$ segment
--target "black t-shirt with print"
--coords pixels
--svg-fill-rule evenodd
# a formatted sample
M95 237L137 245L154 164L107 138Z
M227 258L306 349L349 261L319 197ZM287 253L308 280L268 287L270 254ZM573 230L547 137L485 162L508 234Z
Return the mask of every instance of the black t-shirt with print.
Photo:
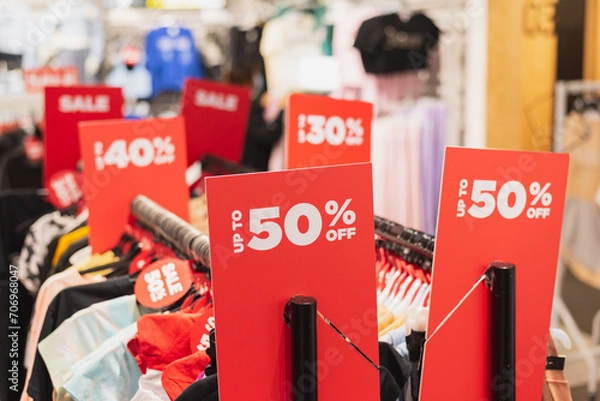
M376 17L364 21L360 28L354 45L360 52L365 69L367 73L382 74L406 71L414 71L428 68L428 60L429 52L439 43L440 31L433 21L423 14L417 13L407 20L403 20L398 14L389 14Z

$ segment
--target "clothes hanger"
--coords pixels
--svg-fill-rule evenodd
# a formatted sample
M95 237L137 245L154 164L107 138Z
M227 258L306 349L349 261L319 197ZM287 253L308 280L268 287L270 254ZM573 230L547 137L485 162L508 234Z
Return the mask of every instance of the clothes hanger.
M103 265L97 266L87 269L79 270L80 275L84 275L91 274L101 272L105 272L107 273L102 275L107 278L125 275L129 273L129 264L141 251L142 247L138 244L131 247L127 253L123 255L118 261Z
M409 22L413 14L408 6L407 2L404 0L399 0L398 9L397 15L403 23Z
M177 37L180 33L180 27L177 20L176 16L172 14L165 14L159 18L159 23L162 27L167 29L167 34L172 37Z

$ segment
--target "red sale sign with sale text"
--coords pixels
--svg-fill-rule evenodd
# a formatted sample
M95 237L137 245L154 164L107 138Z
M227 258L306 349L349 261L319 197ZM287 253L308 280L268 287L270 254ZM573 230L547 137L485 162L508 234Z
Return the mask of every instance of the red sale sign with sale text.
M57 208L61 209L65 209L76 205L83 199L82 186L83 181L82 176L79 172L71 170L63 170L53 175L53 176L48 187L48 199L51 204Z
M191 287L193 282L192 271L188 261L170 258L172 259L161 259L144 268L135 283L134 291L138 302L142 305L155 309L159 309L173 304L185 296Z
M28 92L33 93L42 92L47 87L58 87L73 86L79 84L79 73L76 67L55 68L45 67L46 68L34 69L26 69L23 73L27 93Z
M155 119L128 121L85 122L80 124L81 151L84 164L84 194L89 210L90 242L95 252L104 252L117 244L130 215L130 203L136 195L144 195L189 222L189 192L185 180L186 164L185 157L186 153L183 118L173 119Z
M445 157L428 326L428 337L437 332L426 343L422 373L420 401L437 401L450 398L463 401L491 400L491 390L499 385L491 370L494 347L490 339L493 317L490 313L490 290L482 282L441 327L442 322L494 261L508 262L516 265L516 353L515 380L517 401L541 400L546 361L547 343L550 324L569 161L568 155L560 154L456 148L447 148ZM453 363L459 363L460 369L451 369Z
M121 88L80 86L78 87L48 87L45 91L45 123L44 144L45 148L44 171L44 180L47 189L53 176L62 170L76 170L80 157L80 151L78 129L78 122L123 118L123 97Z
M377 364L378 359L377 318L373 246L374 235L371 166L365 163L352 165L208 178L206 184L211 243L211 266L213 285L220 400L290 400L294 389L291 383L291 345L290 330L282 317L286 303L297 294L316 298L318 311L339 328ZM319 317L317 325L318 397L325 400L362 401L379 399L379 372Z
M188 79L185 84L182 102L182 114L185 119L188 149L187 162L189 166L199 160L208 153L233 161L240 162L242 157L250 109L250 89L242 87L195 79Z
M350 101L335 99L329 97L303 94L295 94L290 96L286 126L286 164L288 168L312 167L326 165L333 165L362 162L369 162L371 158L371 126L373 115L373 108L372 104L359 101Z

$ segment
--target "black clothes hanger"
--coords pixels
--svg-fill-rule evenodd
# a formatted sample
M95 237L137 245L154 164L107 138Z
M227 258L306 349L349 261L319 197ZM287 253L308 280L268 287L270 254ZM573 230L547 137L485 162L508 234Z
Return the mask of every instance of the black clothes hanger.
M207 172L213 175L223 175L240 174L256 172L257 170L248 166L243 165L229 160L224 159L215 155L207 154L201 158L202 172Z
M159 239L171 245L184 259L198 262L207 268L210 268L210 257L209 240L207 235L201 232L171 212L165 209L148 198L140 194L132 201L131 208L132 213L137 222L154 234Z
M375 233L386 240L403 246L432 260L435 244L435 237L414 229L405 227L399 224L375 215Z
M140 244L134 244L129 250L126 254L122 255L118 261L111 263L94 267L80 271L80 275L84 275L107 270L113 270L104 277L111 277L120 276L125 274L129 272L129 267L132 260L140 253L142 248Z

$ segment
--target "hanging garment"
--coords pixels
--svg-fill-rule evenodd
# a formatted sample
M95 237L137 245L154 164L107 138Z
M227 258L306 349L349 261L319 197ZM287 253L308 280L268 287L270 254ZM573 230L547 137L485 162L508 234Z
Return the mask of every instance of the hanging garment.
M66 288L97 282L106 281L103 277L99 276L87 277L81 276L76 269L69 269L61 273L52 276L42 284L36 298L33 317L32 316L24 354L24 366L28 369L23 388L27 389L32 373L35 357L37 350L37 346L47 310L54 297ZM21 401L27 401L31 399L28 395L26 391L22 392Z
M19 278L22 284L27 288L30 293L35 294L42 282L41 277L45 274L44 265L50 243L64 232L65 228L72 224L76 219L72 216L63 214L59 211L56 211L43 216L32 225L26 238L18 262L19 268Z
M119 87L123 88L123 94L126 99L146 99L151 97L153 89L152 88L152 76L145 66L141 64L136 65L130 68L123 63L117 63L106 78L106 85L111 86Z
M372 18L366 21L361 26L354 46L359 49L365 69L368 73L381 74L404 71L414 71L428 68L428 62L429 52L438 44L440 31L430 18L423 14L417 13L407 20L403 20L399 14L395 13Z
M417 113L400 112L392 116L387 116L374 120L372 130L372 152L373 174L374 200L375 213L380 216L391 220L396 221L419 230L423 229L423 215L421 195L420 154L420 130L422 121Z
M86 224L86 226L76 229L75 230L65 234L59 238L54 254L52 258L52 267L54 268L57 264L60 258L66 251L70 245L76 241L80 240L89 236L90 228Z
M289 11L281 16L271 20L265 25L260 46L260 51L264 59L266 71L268 89L285 95L302 90L301 78L302 72L301 68L302 62L308 58L322 56L322 45L326 37L326 30L323 26L319 26L319 21L315 16L307 12L301 12Z
M374 208L377 215L435 235L443 159L443 153L447 138L448 128L448 117L447 108L444 103L433 99L422 99L418 103L397 108L394 113L374 119L372 127L372 144L371 149L373 169Z
M34 67L36 63L35 50L36 45L31 45L31 42L39 40L35 35L29 24L33 24L33 14L30 6L23 2L12 0L13 1L0 3L0 53L7 56L12 56L16 63L7 65L9 70L16 68L30 68Z
M145 374L142 374L138 382L138 390L130 401L171 401L162 384L161 379L163 372L156 370L148 369Z
M178 27L162 27L149 32L146 38L146 66L152 77L152 95L154 96L166 91L172 91L181 92L186 78L200 78L204 76L201 58L197 50L192 33L189 29Z
M103 342L138 320L141 315L134 295L127 295L95 304L76 313L65 321L43 340L39 342L38 349L50 374L54 389L60 389L73 375L71 367L96 350Z
M89 284L67 288L58 293L48 307L40 333L40 341L44 339L54 331L59 325L78 311L88 307L93 304L133 293L133 289L128 276L109 279L100 283ZM31 378L26 392L36 401L51 401L53 389L51 379L45 364L38 349L32 368Z
M272 122L267 122L264 117L264 110L260 103L260 99L252 102L243 156L242 160L243 164L261 171L267 171L269 162L274 145L282 138L284 128L283 119L283 113L280 113L278 117Z
M339 96L347 100L361 99L361 89L364 84L366 73L361 58L359 50L354 45L357 34L360 27L365 18L370 18L376 15L376 8L371 5L356 5L342 2L339 7L334 8L332 11L335 22L333 33L333 55L338 59L340 67L341 88Z
M175 400L204 370L211 361L204 351L192 352L190 344L190 337L192 329L204 312L196 313L189 313L181 311L176 313L161 315L146 315L138 320L138 332L128 344L128 348L137 362L142 374L146 374L148 370L162 371L161 380L163 387L170 398Z
M13 257L21 251L28 229L35 220L47 213L55 209L53 206L46 202L45 198L46 197L34 190L12 190L0 192L0 260L4 269L0 270L0 277L3 281L8 278L7 268L12 261ZM3 137L0 136L0 143Z
M64 385L64 389L74 401L104 400L119 401L130 401L138 390L138 383L142 375L132 355L128 352L127 343L137 331L137 324L132 324L101 344L99 348L71 367L74 376Z

